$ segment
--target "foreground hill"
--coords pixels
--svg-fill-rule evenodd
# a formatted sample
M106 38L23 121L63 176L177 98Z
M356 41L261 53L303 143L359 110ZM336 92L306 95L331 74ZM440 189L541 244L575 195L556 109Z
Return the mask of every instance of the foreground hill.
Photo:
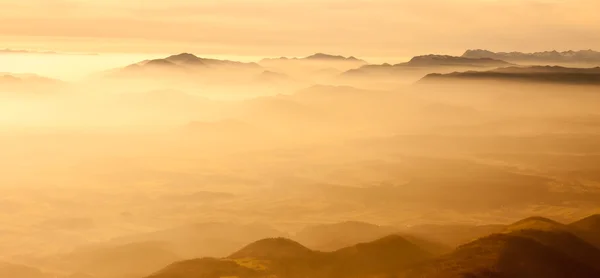
M401 271L409 265L429 259L432 255L399 236L391 236L371 242L359 244L328 253L311 250L294 241L283 238L273 238L261 240L248 245L224 259L204 259L187 261L173 264L149 277L156 278L192 278L201 277L205 278L220 277L283 277L287 278L302 277L372 277Z
M372 242L359 244L339 250L333 253L334 259L332 275L329 277L372 277L372 275L380 275L394 273L401 271L413 264L424 261L432 257L431 254L423 250L413 243L398 235L392 235Z
M428 75L421 79L420 83L431 83L465 81L478 81L487 82L491 81L506 82L550 83L555 84L590 85L600 85L600 67L594 68L570 68L554 66L534 66L532 67L514 67L502 68L486 71L477 71L457 72L445 74L434 73Z
M553 51L548 51L531 53L513 52L494 52L487 50L478 49L476 50L468 50L461 56L467 58L486 58L499 59L512 62L521 63L525 62L530 63L596 63L600 62L600 52L591 50L571 51L573 50L563 52Z
M532 239L515 235L501 234L496 234L475 241L460 247L455 251L432 261L415 267L404 273L401 277L427 277L436 278L483 277L506 278L527 278L534 277L557 278L584 278L599 277L600 272L592 267L578 261L563 253Z
M539 217L530 217L516 222L512 224L507 226L505 229L506 232L511 232L525 230L553 231L567 231L568 227L565 225L550 219L543 217Z
M598 248L600 248L600 214L596 214L580 220L575 222L568 225L571 230L576 234L587 241L591 243Z
M553 231L531 230L522 230L520 231L513 232L509 234L531 239L546 246L550 247L567 255L578 262L594 268L600 272L600 250L582 239L567 231Z

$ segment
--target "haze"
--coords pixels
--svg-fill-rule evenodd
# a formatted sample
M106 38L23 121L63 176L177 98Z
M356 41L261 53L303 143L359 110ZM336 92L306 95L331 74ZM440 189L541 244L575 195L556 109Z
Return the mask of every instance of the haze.
M595 1L382 1L188 1L0 0L0 278L383 278L531 278L600 278L600 61L600 5Z

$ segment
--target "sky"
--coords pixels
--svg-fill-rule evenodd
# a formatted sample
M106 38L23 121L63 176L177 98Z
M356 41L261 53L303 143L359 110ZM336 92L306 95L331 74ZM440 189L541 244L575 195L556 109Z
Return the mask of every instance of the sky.
M172 53L189 52L216 55L259 56L300 56L320 52L367 57L407 57L428 53L459 54L467 49L482 48L497 51L524 51L600 49L600 1L596 0L325 0L172 0L166 1L142 0L0 0L0 48L23 49L38 49L71 52L119 53Z

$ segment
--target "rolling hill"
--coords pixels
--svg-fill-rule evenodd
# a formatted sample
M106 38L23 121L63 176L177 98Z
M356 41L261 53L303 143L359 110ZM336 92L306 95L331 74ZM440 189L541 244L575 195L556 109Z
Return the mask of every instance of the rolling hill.
M311 250L294 241L283 238L268 238L250 244L229 256L222 259L203 259L187 261L173 264L149 277L154 278L192 278L201 277L205 278L233 276L241 278L250 277L284 277L288 278L303 277L372 277L402 270L411 264L423 261L431 257L430 254L400 236L389 236L372 242L364 243L344 248L334 252L320 252Z
M598 277L600 272L592 267L578 261L563 253L529 238L514 235L502 234L495 234L477 240L459 247L453 252L431 261L414 267L398 276L400 277L455 278L471 277L502 278L529 278L534 277L557 278L587 278Z
M571 230L576 234L587 241L591 243L598 248L600 248L600 215L596 214L572 223L568 225Z

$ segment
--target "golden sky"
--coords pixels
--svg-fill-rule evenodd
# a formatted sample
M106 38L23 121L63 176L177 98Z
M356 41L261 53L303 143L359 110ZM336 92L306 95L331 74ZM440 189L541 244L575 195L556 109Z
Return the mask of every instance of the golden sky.
M0 0L0 48L28 48L84 52L113 52L170 53L186 51L219 54L268 56L289 55L302 55L318 52L329 52L350 55L379 57L437 53L458 54L468 48L484 48L499 51L518 51L600 49L600 0L594 0L324 0L166 0Z

